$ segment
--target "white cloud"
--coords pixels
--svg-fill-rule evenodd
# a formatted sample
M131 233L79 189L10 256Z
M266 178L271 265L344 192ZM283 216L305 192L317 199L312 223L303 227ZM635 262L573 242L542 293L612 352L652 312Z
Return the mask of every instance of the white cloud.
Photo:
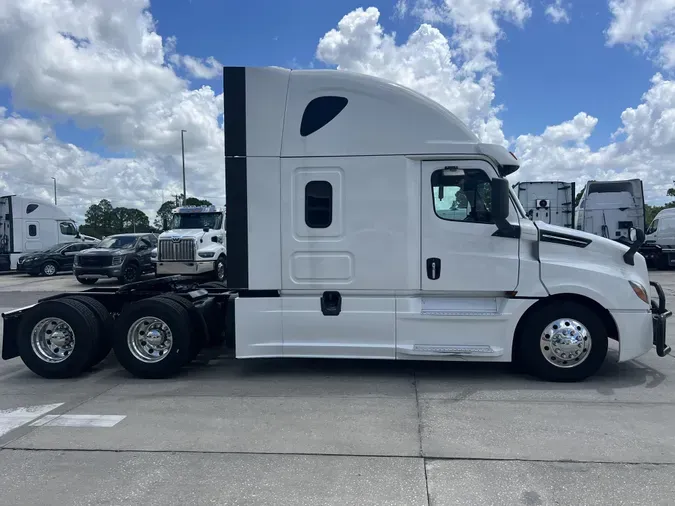
M553 23L569 23L570 19L567 11L562 4L562 0L555 0L555 2L546 6L545 13Z
M394 14L396 18L401 19L402 19L407 15L408 11L408 4L407 0L397 0L397 1L394 8L395 14Z
M494 59L497 40L501 35L496 19L503 17L521 23L529 16L529 8L519 0L482 0L484 11L479 11L474 4L482 2L471 0L438 5L427 3L415 5L415 12L431 20L432 11L439 23L451 23L455 29L455 35L449 38L431 24L424 23L398 46L393 34L386 33L379 23L380 11L376 8L356 9L343 17L336 27L323 36L317 48L317 57L324 62L344 69L380 76L412 88L433 98L448 108L473 129L483 140L506 144L497 114L501 107L494 104L494 79L497 69Z
M5 109L0 116L0 170L5 171L4 184L21 193L29 190L26 181L43 181L56 174L64 195L64 205L76 205L78 199L87 203L107 195L115 205L137 206L145 210L158 208L163 188L167 197L183 188L173 186L180 178L180 130L185 129L188 194L223 194L224 172L222 122L222 95L216 95L209 85L191 90L189 82L177 74L178 68L197 78L208 79L221 73L220 64L213 58L201 59L176 53L176 38L163 39L157 32L147 0L23 0L19 2L0 2L0 85L11 88L14 107L35 112L53 121L71 118L82 128L96 128L102 132L105 147L125 153L125 158L102 158L72 145L59 142L43 121L36 123L21 117L7 117ZM13 136L2 135L5 131L13 132ZM24 136L21 142L15 138L19 134Z
M666 80L658 74L652 78L651 87L643 96L640 104L626 109L621 116L622 126L615 132L614 141L594 151L589 146L587 141L599 121L583 112L576 115L573 120L549 127L540 135L520 135L515 142L516 153L523 161L523 165L516 177L521 181L529 179L545 180L558 179L583 183L589 179L614 179L639 178L643 180L646 200L660 204L668 200L665 195L668 188L672 187L675 159L675 81Z

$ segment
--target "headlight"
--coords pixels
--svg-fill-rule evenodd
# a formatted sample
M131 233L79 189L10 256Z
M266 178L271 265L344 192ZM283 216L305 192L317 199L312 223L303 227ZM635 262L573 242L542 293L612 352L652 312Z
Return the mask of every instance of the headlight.
M628 281L633 290L636 295L649 306L650 302L650 298L649 294L645 288L645 287L638 283L633 281Z
M112 260L112 265L118 265L122 264L122 257L120 256L114 256Z
M214 257L215 253L216 252L198 252L198 256L202 258L210 258Z

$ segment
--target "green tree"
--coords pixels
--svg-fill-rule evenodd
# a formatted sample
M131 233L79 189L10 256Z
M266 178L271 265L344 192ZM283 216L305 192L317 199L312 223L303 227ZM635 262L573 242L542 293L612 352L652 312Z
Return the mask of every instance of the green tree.
M584 193L585 188L583 188L576 194L575 199L575 207L577 207Z
M158 210L154 222L155 229L163 230L163 224L165 220L169 222L171 215L171 211L177 207L178 208L179 196L175 196L175 200L170 200L163 203ZM185 201L185 205L202 206L212 205L212 203L205 199L199 199L195 197L188 197Z
M149 223L149 219L146 214L139 210L134 208L119 207L115 208L108 199L103 199L98 204L94 204L89 207L85 214L85 223L80 229L82 233L99 237L120 233L141 232L147 232L152 230Z

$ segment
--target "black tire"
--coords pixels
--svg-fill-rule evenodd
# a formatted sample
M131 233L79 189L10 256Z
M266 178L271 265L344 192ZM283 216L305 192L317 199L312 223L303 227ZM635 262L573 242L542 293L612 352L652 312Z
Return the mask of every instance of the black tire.
M76 280L80 283L86 285L91 285L95 284L98 280L98 278L90 278L78 276L76 276Z
M192 338L190 315L183 305L166 297L154 297L129 304L116 320L113 348L118 361L125 369L136 377L154 379L168 378L178 373L181 367L187 362ZM150 363L140 360L130 349L128 341L128 332L137 321L146 317L154 317L163 321L170 329L173 339L172 346L164 356L158 361Z
M58 272L58 265L54 262L48 261L43 264L40 269L40 273L44 276L49 277L55 276Z
M226 282L214 281L210 281L200 285L200 288L204 288L223 289L227 289L227 284Z
M77 377L87 368L96 350L96 345L99 339L98 333L99 329L95 314L85 305L78 301L66 298L41 302L27 312L22 319L18 331L18 349L20 357L29 369L40 376L51 379ZM54 363L45 360L36 354L31 341L31 334L33 330L41 321L50 318L58 318L68 324L74 333L75 343L72 351L63 361Z
M123 284L128 284L136 282L140 279L141 275L141 271L139 265L131 261L130 263L122 267L122 274L118 277L118 281Z
M581 381L596 373L605 360L608 347L608 336L607 331L600 317L586 306L572 301L565 301L544 306L529 315L521 327L523 329L518 339L514 361L530 374L546 381L567 382ZM578 333L581 327L574 328L570 325L570 330L579 341L573 349L573 354L578 352L582 355L576 358L568 353L564 359L560 355L550 351L551 362L544 356L545 351L553 348L540 341L546 329L557 320L561 320L559 328L566 332L570 322L566 320L575 320L585 327L589 335L587 339L582 339ZM572 365L572 361L578 361L578 365ZM588 341L592 345L588 349ZM561 365L553 365L554 362Z
M213 276L214 280L221 283L226 282L227 276L227 262L225 256L221 255L214 263L214 271Z
M82 295L69 296L68 299L75 300L85 305L96 315L99 331L98 335L99 337L95 352L93 353L91 363L87 366L90 368L96 366L108 356L112 348L112 328L114 324L114 320L105 306L100 302L94 298Z
M206 343L207 339L203 332L206 332L205 325L200 315L195 309L193 304L187 299L176 294L168 293L153 297L156 298L166 298L174 301L184 307L188 312L190 316L191 327L193 331L189 350L187 363L192 362L197 356Z

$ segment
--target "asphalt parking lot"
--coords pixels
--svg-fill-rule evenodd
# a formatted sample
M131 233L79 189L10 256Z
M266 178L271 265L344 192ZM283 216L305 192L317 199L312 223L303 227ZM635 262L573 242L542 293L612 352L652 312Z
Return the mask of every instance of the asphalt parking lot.
M598 504L673 505L675 496L675 357L658 358L655 351L629 363L617 364L614 349L599 375L581 384L549 384L520 375L506 365L297 360L237 361L219 358L195 363L175 379L155 381L133 379L110 357L92 373L74 380L44 380L29 372L19 359L0 363L0 447L2 504L51 505L91 504L198 505L206 504L341 505L501 505ZM0 279L0 311L29 304L48 293L85 288L68 275L47 279L4 275ZM652 274L664 286L672 308L675 304L675 272ZM669 342L675 344L675 317L669 323Z

